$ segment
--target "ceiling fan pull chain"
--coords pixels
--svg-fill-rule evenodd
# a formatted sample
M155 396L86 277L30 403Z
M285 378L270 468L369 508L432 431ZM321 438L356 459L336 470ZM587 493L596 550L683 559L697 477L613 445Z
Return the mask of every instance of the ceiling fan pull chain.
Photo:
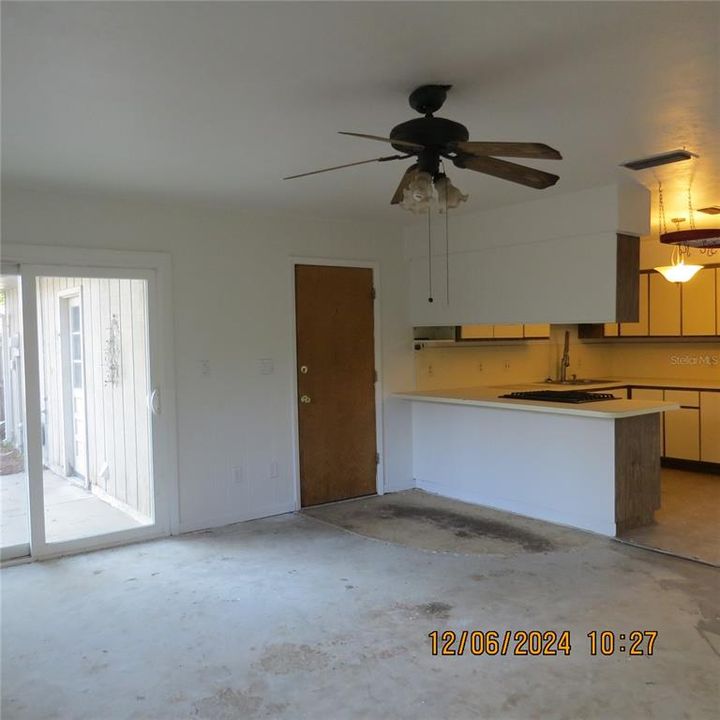
M432 253L431 230L431 212L429 204L427 211L428 223L428 302L433 303L432 284Z
M450 305L450 280L449 257L449 231L448 208L448 196L447 185L444 192L445 199L445 238L446 272L446 304Z

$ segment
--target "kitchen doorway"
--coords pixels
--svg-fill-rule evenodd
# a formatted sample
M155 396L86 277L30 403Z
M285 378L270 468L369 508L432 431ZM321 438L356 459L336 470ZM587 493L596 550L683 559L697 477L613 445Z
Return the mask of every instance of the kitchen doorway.
M655 520L651 525L624 531L618 538L624 542L720 567L720 475L670 467L663 467L661 473L661 508L655 512Z
M294 269L297 377L297 399L300 505L305 507L377 493L379 459L376 391L375 294L373 268L306 264L296 264Z

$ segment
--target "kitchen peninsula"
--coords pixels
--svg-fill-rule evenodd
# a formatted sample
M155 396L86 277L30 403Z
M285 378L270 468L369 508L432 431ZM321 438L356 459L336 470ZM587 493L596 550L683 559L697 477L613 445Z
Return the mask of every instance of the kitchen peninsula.
M413 473L417 488L441 495L612 536L625 530L651 524L660 503L660 413L680 407L676 403L651 400L627 400L623 398L579 404L504 398L499 396L515 391L538 390L538 385L521 385L398 393L396 397L412 402L413 442ZM584 386L582 390L607 390L606 386Z

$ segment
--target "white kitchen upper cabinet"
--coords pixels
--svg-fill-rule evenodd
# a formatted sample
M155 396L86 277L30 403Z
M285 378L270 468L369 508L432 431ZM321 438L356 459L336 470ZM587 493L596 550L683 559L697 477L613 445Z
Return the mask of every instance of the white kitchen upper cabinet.
M521 338L524 336L522 324L503 324L494 326L494 338Z
M621 322L619 328L619 334L622 336L647 336L649 329L649 275L646 273L641 273L639 277L639 307L638 322Z
M550 325L546 323L540 323L538 324L525 324L523 327L523 334L525 338L549 338L550 334Z
M651 273L649 277L649 335L654 336L679 336L681 332L681 303L680 286L676 283L671 283L658 273Z
M494 326L491 324L470 324L460 326L460 340L492 339L494 336Z
M701 392L700 397L700 460L707 462L720 463L720 392Z
M689 282L682 284L681 292L682 300L682 336L701 336L716 335L716 272L714 268L705 268L697 273Z
M405 252L409 268L409 296L410 324L414 326L519 323L602 323L618 319L618 233L636 237L647 234L650 215L648 190L636 183L625 183L541 198L512 206L477 212L451 215L449 229L449 268L445 263L445 239L443 223L435 217L432 227L432 264L428 260L428 235L427 218L418 218L404 229Z

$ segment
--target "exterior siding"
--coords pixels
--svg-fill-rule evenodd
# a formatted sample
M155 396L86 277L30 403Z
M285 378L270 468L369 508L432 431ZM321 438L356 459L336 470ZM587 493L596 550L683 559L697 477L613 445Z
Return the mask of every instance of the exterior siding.
M151 513L150 422L147 400L149 385L147 349L146 281L125 279L42 277L38 281L41 340L41 377L45 464L57 473L66 474L68 466L65 412L69 402L63 370L63 343L61 313L64 292L76 290L81 294L84 364L85 412L87 431L87 479L93 490L145 516ZM110 382L106 352L114 316L117 320L119 373L115 382Z

